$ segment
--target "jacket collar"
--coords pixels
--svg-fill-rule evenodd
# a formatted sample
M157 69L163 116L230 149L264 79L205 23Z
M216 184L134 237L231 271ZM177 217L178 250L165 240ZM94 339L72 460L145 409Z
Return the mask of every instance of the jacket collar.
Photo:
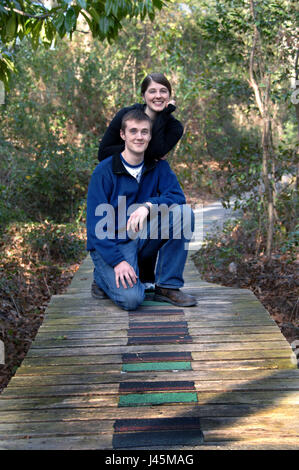
M112 169L113 173L118 174L129 174L123 164L119 153L113 155L112 160ZM145 159L144 162L144 169L143 173L147 172L155 168L157 163L155 160L151 160Z

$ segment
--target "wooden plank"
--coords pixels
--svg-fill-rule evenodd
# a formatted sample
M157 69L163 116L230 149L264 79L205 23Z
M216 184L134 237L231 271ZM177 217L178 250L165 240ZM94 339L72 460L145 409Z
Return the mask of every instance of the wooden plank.
M63 385L54 387L50 385L48 388L42 387L36 387L34 391L31 389L25 389L17 388L6 394L4 400L16 398L16 399L37 398L43 398L66 397L89 396L94 396L101 400L102 406L113 407L117 406L117 393L104 395L97 384L90 384L88 385ZM194 382L198 393L206 392L207 393L214 393L225 394L233 391L238 392L246 391L246 393L259 392L276 392L278 395L283 392L298 392L298 386L289 380L283 381L268 381L263 383L249 384L245 381L205 381L200 383Z
M31 348L26 357L35 357L66 356L90 355L107 354L121 354L127 352L132 352L141 351L145 352L158 351L166 351L169 349L169 345L165 344L161 344L157 345L130 345L128 346L110 345L94 347L89 347L51 348ZM283 341L278 341L264 342L260 341L252 342L241 341L243 342L217 343L203 343L181 344L173 344L172 347L182 351L198 352L200 351L204 352L216 350L219 351L233 351L260 349L260 350L267 349L286 349L291 356L292 352L289 344L282 340Z
M124 324L115 326L115 323L109 324L104 323L102 329L92 329L88 327L81 330L70 328L52 329L48 328L40 329L38 334L36 340L40 341L43 339L51 339L55 340L64 336L75 339L82 337L82 339L90 339L106 337L121 337L132 334L139 331L145 334L153 330L163 333L164 330L173 331L185 328L195 336L228 335L243 335L243 340L245 335L278 335L281 337L280 331L276 325L265 326L262 327L254 325L239 326L234 324L227 326L216 326L213 328L205 326L199 326L195 323L191 323L187 326L185 321L176 322L162 321L152 321L148 322L130 322L130 324Z
M115 324L111 325L104 324L102 329L93 330L89 327L82 330L64 329L44 329L39 331L37 340L46 339L61 337L65 336L69 339L81 339L92 339L106 337L121 337L127 334L130 330L127 325L123 325L122 328L114 329ZM242 327L232 325L224 327L217 327L213 328L205 327L189 326L189 332L194 336L227 335L243 335L243 339L245 339L245 335L251 334L262 335L270 334L270 336L274 334L278 335L280 332L276 326L265 326L261 328L260 326L240 326ZM151 328L145 325L144 330L150 330ZM163 325L165 323L167 326L167 322L159 322ZM144 322L148 324L152 322ZM163 326L159 327L162 330Z
M125 371L127 372L136 370L133 366L138 366L137 370L167 370L171 371L183 369L194 370L219 369L269 369L274 370L281 369L298 368L288 359L268 359L246 360L232 361L228 360L224 361L191 361L172 361L146 362L126 364L121 364L121 358L117 359L117 356L112 356L112 360L106 363L100 362L101 372L118 372ZM18 376L31 375L37 375L41 376L46 375L81 374L90 373L94 373L99 371L99 364L86 364L78 365L74 364L66 365L63 363L58 366L54 365L21 365L18 371Z
M260 331L269 328L274 329L276 332L278 329L277 325L272 322L258 320L255 322L248 320L238 320L236 323L235 319L231 320L218 320L213 321L214 328L211 328L211 324L206 318L198 319L188 322L189 326L193 328L200 328L205 330L207 328L212 329L212 334L216 334L216 331L220 328L232 329L237 328L241 329L242 331L249 327L249 334L250 332L250 328L255 328ZM94 327L91 327L90 323L84 324L86 323L59 325L48 325L44 322L39 330L38 334L43 333L43 334L55 332L58 332L58 336L62 332L77 333L81 331L84 332L96 332L105 331L115 327L115 321L109 320L111 322L107 321L100 323L95 322ZM122 320L117 322L118 328L128 329L129 320ZM173 320L162 317L158 320L161 322L167 322ZM181 321L185 321L185 317L181 316ZM155 321L152 317L146 321Z
M152 381L167 380L170 374L166 372L146 371L145 373L136 371L135 373L126 374L121 372L117 373L102 372L100 370L94 373L57 375L46 375L40 376L36 375L28 376L16 376L11 379L9 388L16 387L29 387L55 385L82 384L90 384L94 383L103 384L108 383L115 384L125 381L131 382L142 379L147 381ZM192 380L236 380L240 379L245 380L260 380L266 378L274 380L290 379L296 381L299 389L299 383L297 370L288 369L275 372L271 370L258 370L254 369L244 370L226 369L224 370L217 369L213 370L202 370L194 371L184 370L178 371L175 375L177 380L185 380L185 377L189 377Z
M103 434L95 436L91 435L87 436L72 436L48 438L27 438L15 440L0 440L0 450L100 450L113 449L112 444L113 434ZM210 440L204 444L188 446L183 446L184 449L197 450L268 450L298 450L298 442L297 438L281 436L276 440L273 435L269 437L264 435L259 436L255 439L250 436L245 437L220 440ZM137 450L150 449L161 450L165 450L165 446L161 447L156 445L151 446L132 447ZM179 452L182 448L182 444L178 445L168 445L167 449Z
M251 413L270 410L274 407L274 411L282 407L285 412L285 407L293 407L299 404L299 395L298 391L272 391L274 390L266 391L262 390L249 392L245 389L240 391L230 390L226 393L212 392L206 392L202 391L197 393L197 399L200 409L194 408L195 406L179 405L174 409L169 409L164 406L157 406L154 408L148 408L141 411L137 409L130 411L118 410L117 417L128 418L170 416L183 415L181 414L191 415L204 412L206 409L206 415L214 416L223 415L229 416L237 410L242 410L247 408L238 408L238 405L255 405L249 409ZM15 415L10 412L29 410L46 410L47 414L51 410L64 409L62 410L80 408L89 409L100 408L101 416L106 419L112 419L116 417L115 411L112 406L108 408L104 408L103 397L95 394L93 395L87 395L69 396L71 395L31 398L7 398L4 400L0 400L0 412L1 422L6 419L12 420ZM63 414L53 412L51 419L56 420L62 419ZM39 418L48 420L49 414L43 415L38 414ZM115 399L114 406L117 407L117 399Z
M114 388L110 382L104 383L96 383L92 382L87 384L73 383L54 385L40 386L36 385L33 390L32 386L14 387L10 387L3 392L3 399L17 397L21 398L30 397L46 397L68 395L84 395L89 394L103 395L103 399L108 406L114 406L115 401L112 395L118 395L118 384L114 384ZM293 379L280 379L262 378L259 380L257 379L252 382L245 380L225 379L227 380L202 380L200 381L194 380L196 390L199 392L203 391L208 392L226 392L230 390L238 391L247 390L248 392L261 390L270 391L298 391L298 381ZM111 395L111 404L110 401L109 395ZM187 376L183 378L188 378L188 374ZM136 379L139 377L133 377Z
M263 360L274 359L281 360L285 359L296 367L295 363L293 364L291 359L296 357L288 347L283 349L267 350L252 350L246 351L239 350L227 351L210 351L190 352L192 361L202 363L206 362L217 363L220 361L237 361L243 363L248 360ZM106 352L106 354L96 355L88 355L84 356L78 355L71 356L35 357L26 357L22 363L21 367L18 369L18 373L24 367L31 369L37 366L57 366L99 364L122 363L122 353L110 354ZM156 354L160 354L160 352L156 350Z
M236 296L227 299L222 295L218 301L209 299L203 301L200 296L197 300L197 305L190 307L181 308L168 303L161 305L156 304L151 306L141 305L134 311L141 314L147 312L153 315L157 314L158 310L162 314L167 312L174 315L185 312L194 312L198 313L207 311L216 312L218 311L226 313L232 311L238 311L242 312L249 310L251 314L255 312L262 315L269 314L263 305L256 299L254 300L246 298L241 299ZM82 315L82 313L94 315L97 313L100 315L105 316L110 313L114 315L120 314L121 316L125 316L126 312L109 301L94 302L84 298L84 303L82 306L82 297L79 297L73 301L69 300L62 300L60 304L49 304L46 313L46 318L61 315L67 316L70 314L75 314ZM131 314L133 311L129 311Z
M153 334L152 330L147 331L141 336L136 331L136 335L127 337L127 333L125 331L122 336L102 336L98 338L73 338L69 339L68 336L63 335L50 338L45 338L41 335L33 342L31 348L34 349L38 348L77 347L109 345L134 344L144 344L142 343L152 344L156 341L158 343L170 343L178 341L181 342L204 343L223 343L240 342L246 338L246 342L277 341L284 340L280 332L261 334L248 334L245 336L236 334L232 335L228 334L224 335L204 335L192 336L188 335L186 331L183 330L171 329L174 330L161 333L159 329L159 334Z
M190 327L200 327L209 326L215 322L215 327L220 326L260 326L276 326L272 319L267 316L262 317L258 315L257 316L233 314L234 313L223 314L219 313L211 315L208 311L206 314L178 315L174 317L178 321L188 320ZM101 318L100 316L88 317L84 315L83 317L79 317L71 316L67 318L60 317L60 318L45 320L41 331L46 328L50 328L55 331L55 329L78 329L79 325L88 329L88 326L94 329L101 329L101 325L107 321L107 318ZM137 314L133 314L129 317L137 321L157 321L161 319L161 321L173 321L174 316L167 314L162 317L154 316L146 314L141 315ZM113 315L109 315L109 320L113 322L114 320L114 325L126 320L116 315L114 318Z
M211 401L204 404L197 404L190 401L184 403L178 400L170 406L160 403L153 407L148 406L118 407L118 399L114 406L107 407L97 396L97 401L92 400L90 404L82 401L80 406L75 406L79 399L79 396L73 404L70 398L67 404L65 399L59 403L57 398L55 403L51 403L49 399L44 399L44 404L35 400L36 406L32 409L25 405L9 410L1 411L0 431L5 432L5 424L14 424L18 429L22 422L25 430L26 423L36 423L85 421L87 425L94 420L107 420L114 421L117 419L153 419L161 417L167 417L190 416L202 418L216 419L221 418L237 418L240 423L248 421L257 422L264 419L271 420L284 419L290 422L294 421L294 426L297 430L299 425L298 414L294 405L282 404L277 404L273 410L270 403L219 403ZM151 393L147 395L149 398L156 395ZM20 422L19 415L23 416ZM147 394L139 394L139 396L144 396ZM133 394L122 396L129 397ZM170 396L166 392L165 397ZM186 397L191 396L187 392ZM34 407L34 401L31 406Z
M94 436L85 435L81 436L60 436L41 438L36 438L12 439L0 440L0 450L95 450L112 449L112 442L113 434L104 433L102 434L99 433Z

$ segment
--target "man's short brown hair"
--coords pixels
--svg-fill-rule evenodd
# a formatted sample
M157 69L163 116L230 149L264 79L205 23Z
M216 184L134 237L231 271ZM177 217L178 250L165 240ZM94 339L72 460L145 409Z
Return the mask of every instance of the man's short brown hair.
M140 109L133 109L125 114L122 119L121 124L121 129L124 133L125 132L126 126L126 122L129 120L144 121L148 121L150 124L150 132L152 129L152 122L148 115L142 110Z

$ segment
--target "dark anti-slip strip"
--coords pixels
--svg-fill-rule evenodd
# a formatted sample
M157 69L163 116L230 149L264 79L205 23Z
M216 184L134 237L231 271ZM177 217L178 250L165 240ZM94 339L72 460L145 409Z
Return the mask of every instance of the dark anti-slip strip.
M129 317L136 316L154 316L159 315L157 316L166 315L182 315L184 314L184 310L169 309L161 309L157 310L149 309L147 309L142 310L135 310L129 311Z
M183 361L192 361L192 356L190 352L143 352L139 353L126 353L122 355L122 364L129 363L152 362Z
M138 419L120 419L116 420L113 427L114 427L115 432L127 432L148 431L171 430L200 429L200 417L175 417L173 418L160 418Z
M154 391L177 391L179 390L184 391L188 390L189 391L196 391L195 387L194 382L190 381L158 381L156 382L123 382L119 384L119 393L147 392Z
M183 309L171 308L156 308L142 307L137 310L131 311L129 311L129 313L140 312L144 313L145 312L151 313L168 312L173 312L184 313L184 311Z
M160 329L169 328L187 328L189 324L185 321L174 321L154 322L137 322L132 321L130 322L129 323L129 328L132 329L143 328L141 329L148 328L162 328Z
M204 443L204 437L202 431L198 429L199 430L192 430L149 432L121 433L114 433L112 443L113 449L125 449L141 447L152 447L153 449L158 446L162 446L167 449L171 446L197 446ZM147 464L152 466L152 461Z
M140 344L159 344L172 343L179 344L192 343L192 337L187 335L174 335L168 336L161 335L157 336L151 337L144 336L146 337L129 337L128 340L127 345Z
M175 328L171 327L173 328L144 328L146 329L138 328L139 329L131 328L127 333L128 337L139 336L165 335L188 335L189 333L188 328Z

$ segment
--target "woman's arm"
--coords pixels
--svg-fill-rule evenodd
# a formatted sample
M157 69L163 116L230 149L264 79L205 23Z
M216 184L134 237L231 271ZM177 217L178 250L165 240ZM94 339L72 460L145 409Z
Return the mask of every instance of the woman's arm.
M164 111L160 113L155 122L153 127L153 131L152 138L149 144L149 146L145 153L145 156L150 159L160 159L166 155L169 151L173 149L182 136L184 129L182 123L169 114L175 110L175 108L171 103Z

